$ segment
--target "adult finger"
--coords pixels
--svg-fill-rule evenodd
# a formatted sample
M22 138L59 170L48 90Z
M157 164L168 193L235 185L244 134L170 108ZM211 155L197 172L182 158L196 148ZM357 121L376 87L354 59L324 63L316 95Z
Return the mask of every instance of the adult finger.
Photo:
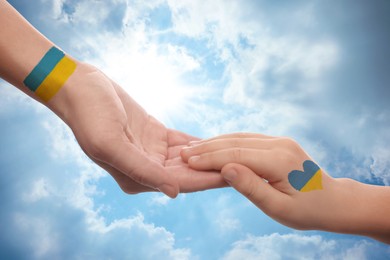
M167 166L167 172L175 178L178 182L180 187L180 192L185 193L189 192L193 192L212 189L225 187L228 186L224 180L219 172L215 171L196 171L192 169L187 166L174 165L172 166Z
M167 135L168 141L168 146L170 147L183 145L187 145L190 142L197 141L201 140L198 137L192 136L182 132L172 129L168 129Z
M136 194L144 192L157 191L157 190L147 186L145 186L133 180L133 179L119 171L113 167L107 164L100 161L94 160L94 162L110 174L118 184L122 191L128 194Z
M143 153L127 140L126 142L125 137L121 140L112 140L102 143L98 149L94 152L93 157L109 165L128 176L137 182L153 189L157 189L164 193L170 197L176 197L179 191L179 187L177 181L167 173L162 165L152 159L148 158L147 154Z

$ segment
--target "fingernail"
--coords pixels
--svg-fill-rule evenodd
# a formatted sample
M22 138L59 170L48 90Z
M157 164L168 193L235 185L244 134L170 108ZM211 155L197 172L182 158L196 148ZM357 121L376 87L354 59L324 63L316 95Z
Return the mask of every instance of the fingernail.
M193 163L197 162L200 158L200 156L193 156L189 158L189 162L190 161Z
M237 174L236 170L232 169L231 169L227 170L227 171L222 174L224 175L222 175L226 182L230 183L229 184L234 181L234 180L237 176Z
M178 192L174 186L168 184L164 184L159 187L158 188L159 191L165 194L171 198L175 198L177 196Z

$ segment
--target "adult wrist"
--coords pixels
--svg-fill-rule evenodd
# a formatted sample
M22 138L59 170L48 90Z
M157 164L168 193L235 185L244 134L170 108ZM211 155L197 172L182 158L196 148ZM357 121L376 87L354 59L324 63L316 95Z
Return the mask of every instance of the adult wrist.
M98 71L96 68L86 63L78 61L73 59L76 64L76 68L74 72L68 79L58 92L48 101L43 104L49 108L66 123L69 124L69 121L74 111L75 102L85 97L81 96L84 88L89 87L85 84L81 84L81 80L89 74Z

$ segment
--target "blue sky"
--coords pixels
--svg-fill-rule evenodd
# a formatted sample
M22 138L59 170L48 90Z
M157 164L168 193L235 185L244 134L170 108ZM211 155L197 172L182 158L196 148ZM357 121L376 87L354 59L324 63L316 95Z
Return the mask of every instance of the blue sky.
M367 183L390 186L390 60L389 1L364 1L211 1L207 4L203 1L158 0L148 1L113 0L101 1L47 0L29 1L8 1L45 35L72 56L95 65L123 86L142 106L168 126L201 137L236 131L247 131L294 137L333 177L345 176ZM98 168L83 154L68 128L47 109L26 97L4 81L0 81L0 191L2 207L0 211L0 257L5 259L213 259L387 259L390 254L390 248L369 238L312 231L304 232L292 230L275 222L234 191L229 188L182 195L173 201L159 194L124 195L107 173Z

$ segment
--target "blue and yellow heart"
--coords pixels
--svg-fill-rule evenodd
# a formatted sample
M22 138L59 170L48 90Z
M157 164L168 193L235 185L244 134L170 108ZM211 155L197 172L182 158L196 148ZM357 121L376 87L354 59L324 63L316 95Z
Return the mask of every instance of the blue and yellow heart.
M310 160L306 160L303 164L303 171L295 170L291 171L288 176L288 179L291 185L297 190L302 192L306 192L314 190L321 190L322 188L322 172L319 166L312 161Z

